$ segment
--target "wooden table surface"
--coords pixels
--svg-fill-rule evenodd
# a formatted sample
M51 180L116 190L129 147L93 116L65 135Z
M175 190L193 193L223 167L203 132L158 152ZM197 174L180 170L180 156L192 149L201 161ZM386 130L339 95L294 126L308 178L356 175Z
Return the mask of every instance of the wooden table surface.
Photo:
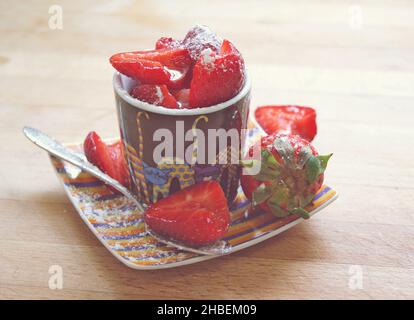
M411 0L353 1L198 1L24 1L2 0L0 4L0 179L0 298L96 299L238 298L242 299L317 298L414 298L414 38L414 4ZM46 154L28 142L20 131L25 124L38 127L64 141L80 141L91 129L108 138L118 133L111 80L113 71L107 59L113 52L151 48L160 35L182 37L188 28L197 23L206 24L222 36L232 40L244 55L253 80L253 105L289 103L314 106L317 110L319 130L315 143L320 152L334 152L325 180L340 193L339 200L308 221L279 236L232 255L180 268L155 271L136 271L123 266L103 247L83 223L66 197L53 171ZM63 289L49 289L49 267L59 264L63 271ZM49 9L54 4L61 5L64 28L54 30L49 27Z

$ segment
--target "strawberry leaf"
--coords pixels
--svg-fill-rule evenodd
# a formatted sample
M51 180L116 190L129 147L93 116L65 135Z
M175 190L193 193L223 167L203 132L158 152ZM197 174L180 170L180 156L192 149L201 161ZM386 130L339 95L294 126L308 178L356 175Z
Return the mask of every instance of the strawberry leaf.
M273 167L280 167L280 165L274 156L266 149L262 149L261 154L262 158L266 165Z
M272 195L270 201L271 199L272 203L277 204L279 207L282 203L286 203L286 202L289 198L289 189L283 181L278 181L280 182L274 183L272 190L273 189Z
M317 158L319 159L321 166L322 172L320 173L322 173L326 170L327 166L329 160L333 154L331 153L332 154L324 155L318 155Z
M266 184L262 184L254 190L252 196L252 205L255 206L260 204L266 201L272 194L273 189L269 186L264 185Z
M296 208L292 210L291 211L292 214L296 214L300 216L304 219L309 219L310 217L309 213L305 210L302 208Z
M272 214L273 214L277 217L281 217L280 218L288 216L290 213L287 211L281 208L278 203L273 201L273 199L270 199L267 203L271 210Z
M325 169L326 171L327 164L332 154L328 154L330 155L325 155L311 156L306 162L305 167L306 173L306 177L309 183L314 183L312 182L316 181L320 174L324 173Z
M280 170L281 166L280 165L275 158L270 152L265 149L264 148L261 152L261 156L262 158L260 162L261 163L257 163L258 160L252 160L250 165L253 166L253 164L258 165L260 165L260 171L256 176L255 174L255 179L262 182L269 181L273 181L278 179L280 174Z
M240 165L245 168L252 168L255 163L258 160L240 160Z
M312 183L317 180L317 179L321 172L321 164L319 159L315 156L311 156L307 161L305 165L306 175L307 181L310 183Z

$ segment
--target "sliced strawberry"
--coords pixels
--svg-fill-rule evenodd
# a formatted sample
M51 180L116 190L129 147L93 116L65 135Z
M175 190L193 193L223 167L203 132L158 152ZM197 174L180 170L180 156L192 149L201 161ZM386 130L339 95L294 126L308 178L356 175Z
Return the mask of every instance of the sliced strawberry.
M214 52L219 53L222 43L222 39L220 38L206 26L200 25L196 25L188 31L186 35L182 41L174 39L170 37L162 37L156 41L155 49L162 49L185 48L189 50L194 64L198 60L202 51L206 49L210 49Z
M123 53L123 58L127 59L146 60L154 61L159 62L163 65L168 68L175 69L188 68L191 63L191 58L188 50L183 48L167 48L163 49L155 50L139 51Z
M130 183L130 179L123 149L123 145L121 141L108 145L104 142L102 140L97 133L93 131L88 134L84 141L83 148L88 161L95 165L101 170L126 187L129 187Z
M174 95L181 108L188 108L189 106L189 101L190 89L182 89L175 92Z
M272 134L276 132L288 134L296 134L311 142L317 134L316 112L313 108L287 105L280 106L272 105L270 106L265 106L257 108L255 112L255 116L257 121L267 134Z
M176 48L178 48L182 46L182 45L181 41L176 40L170 37L162 37L156 41L155 49Z
M222 55L231 54L235 54L240 55L239 51L236 48L230 41L226 40L225 39L222 43L220 50L220 54Z
M182 40L182 45L189 50L194 63L199 59L201 52L207 49L211 49L214 53L219 53L222 44L222 40L213 32L209 28L205 26L200 25L196 25L188 31L183 41Z
M141 84L143 85L138 85L133 88L130 93L132 97L145 102L156 105L161 106L168 108L178 108L178 104L175 98L169 91L166 85L159 85Z
M191 66L192 61L188 50L183 48L164 48L166 49L119 53L114 55L109 59L115 69L124 74L145 84L165 84L175 88L180 87L186 78Z
M125 55L122 53L114 55L110 58L110 62L115 69L121 73L129 77L140 81L140 82L152 84L161 83L167 83L170 81L171 75L164 67L161 63L154 61L137 59L133 58L129 55Z
M228 230L230 219L230 215L225 196L223 191L219 183L215 181L205 181L197 184L177 192L151 205L145 213L145 221L149 227L156 233L193 246L200 246L213 243L223 237Z
M244 70L244 61L237 49L228 41L224 39L219 55L208 49L204 50L193 69L193 76L190 87L189 108L204 107L214 105L218 103L223 102L233 97L239 92L243 85L245 77Z
M174 89L180 89L189 85L191 79L192 65L192 60L190 54L188 50L184 48L169 48L157 50L146 51L142 59L147 59L153 61L157 61L161 63L170 74L170 80L167 84L169 88Z

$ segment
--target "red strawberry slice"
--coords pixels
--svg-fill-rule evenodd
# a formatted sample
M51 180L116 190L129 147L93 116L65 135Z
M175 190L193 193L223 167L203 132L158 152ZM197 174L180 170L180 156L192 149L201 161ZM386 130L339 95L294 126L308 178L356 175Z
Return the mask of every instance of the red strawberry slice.
M124 74L145 84L165 84L175 88L180 87L186 78L191 66L192 61L188 50L183 48L164 48L166 49L119 53L114 55L109 59L115 69Z
M92 131L85 138L83 146L86 158L101 170L126 187L129 187L130 183L130 175L129 175L123 149L123 145L121 141L108 145L104 142L102 140L96 132Z
M222 43L222 39L220 38L206 26L200 25L196 25L188 31L186 35L182 41L174 39L170 37L162 37L156 41L155 49L162 49L185 48L189 50L192 59L194 64L198 60L202 51L209 48L214 52L219 53Z
M202 51L206 49L212 49L210 50L216 53L219 53L222 44L222 40L213 32L206 26L200 25L196 25L188 31L183 41L182 40L182 45L189 50L194 63L198 60L200 56Z
M287 105L278 106L274 105L258 107L255 112L255 116L257 121L267 134L272 134L276 132L288 134L296 134L311 142L317 134L316 112L313 108Z
M174 109L174 108L178 108L178 104L175 98L169 91L166 85L159 85L141 84L143 85L138 85L133 88L130 93L132 97L145 102L156 105Z
M123 57L127 59L135 59L155 61L159 62L166 67L173 69L177 69L188 68L191 63L191 58L188 50L183 48L165 48L165 49L142 51L137 51L133 52L123 53Z
M223 237L226 233L229 227L230 217L227 201L219 183L215 181L205 181L177 192L151 205L145 213L145 221L151 230L159 234L193 246L200 246L213 243Z
M190 89L182 89L180 90L175 92L174 95L181 108L188 108L189 104L189 101Z
M157 40L155 47L157 49L173 48L177 48L182 47L182 45L181 41L176 40L170 37L161 37L161 38Z
M190 92L189 107L192 108L210 106L228 100L236 95L243 86L245 77L244 70L244 61L240 54L237 50L228 40L224 40L219 55L208 49L203 51L193 70L193 76L190 87Z
M115 69L121 73L129 77L137 80L144 83L156 84L157 83L168 83L171 77L170 73L165 69L161 63L154 61L135 59L137 58L131 58L131 56L124 56L124 54L118 54L110 57L110 62Z
M231 42L227 40L224 40L222 43L220 50L221 55L231 54L235 54L240 55L240 53L239 52Z

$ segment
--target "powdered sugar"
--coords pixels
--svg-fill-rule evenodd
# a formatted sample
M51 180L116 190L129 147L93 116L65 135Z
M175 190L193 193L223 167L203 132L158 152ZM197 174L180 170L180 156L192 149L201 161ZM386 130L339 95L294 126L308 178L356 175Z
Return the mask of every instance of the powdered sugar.
M83 213L88 220L92 220L98 223L103 223L114 224L123 222L132 219L137 219L142 218L142 214L138 210L133 201L121 195L115 195L107 200L103 199L101 195L87 189L81 189L76 187L68 186L70 192L77 207L81 208Z
M210 68L214 68L215 57L215 53L209 48L202 50L200 57L201 55L201 62L205 67Z
M202 51L208 48L215 52L219 52L221 47L222 39L219 37L206 26L201 25L197 25L190 29L183 41L184 46L189 49L191 57L195 61L197 61Z
M155 93L157 97L157 102L154 104L159 104L164 100L164 96L162 92L160 87L158 86L156 86L156 91Z

